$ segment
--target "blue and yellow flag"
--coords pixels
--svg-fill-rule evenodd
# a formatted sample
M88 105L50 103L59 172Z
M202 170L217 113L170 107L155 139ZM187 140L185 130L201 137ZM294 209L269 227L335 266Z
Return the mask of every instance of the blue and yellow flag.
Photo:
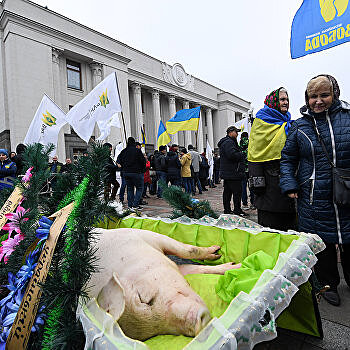
M141 125L141 133L142 141L141 143L144 148L147 142L146 136L145 133L144 126L142 127Z
M275 160L281 158L281 152L285 144L287 135L291 124L291 116L289 112L283 114L280 112L265 105L264 107L258 111L255 118L251 129L248 150L248 161L253 162L262 162Z
M350 40L350 11L349 0L304 0L301 6L297 12L293 20L291 32L291 57L294 59L316 52L324 50L346 42Z
M167 121L166 123L167 129L169 134L174 134L178 132L178 131L187 130L193 130L197 131L198 129L200 114L200 106L198 106L198 107L190 109L184 109L177 112L174 117Z
M163 145L167 145L171 140L165 127L162 121L160 121L159 130L158 128L157 145L157 149L159 149L159 146Z

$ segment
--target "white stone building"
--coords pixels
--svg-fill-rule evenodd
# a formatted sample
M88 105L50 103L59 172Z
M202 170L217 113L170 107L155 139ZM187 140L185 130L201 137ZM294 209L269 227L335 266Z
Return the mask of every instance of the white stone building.
M141 125L144 125L147 139L147 150L151 151L156 144L156 137L160 119L165 123L180 109L201 106L201 116L197 138L195 132L187 131L172 135L172 141L181 145L197 144L199 151L203 150L207 139L212 147L216 147L217 142L225 133L226 128L242 117L251 107L249 102L188 74L180 64L169 65L131 47L28 0L3 0L0 4L0 33L1 37L0 56L0 146L14 150L17 144L23 141L31 121L44 93L51 97L65 112L82 98L99 82L111 72L116 71L125 124L126 136L133 136L140 140ZM82 153L88 145L78 137L67 124L60 132L57 154L62 162L66 156ZM118 143L124 136L122 130L114 128L108 139L112 144ZM94 135L98 136L99 132L96 126Z

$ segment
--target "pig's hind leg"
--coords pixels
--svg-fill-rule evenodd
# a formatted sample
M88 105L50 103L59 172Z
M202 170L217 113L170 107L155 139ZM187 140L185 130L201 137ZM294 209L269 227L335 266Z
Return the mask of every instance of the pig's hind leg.
M194 265L190 264L180 265L178 267L182 275L195 274L219 274L223 275L227 270L236 269L241 267L241 264L235 264L232 262L228 262L230 263L226 263L217 265L210 266L206 265Z
M221 255L217 253L221 247L217 245L214 245L210 247L199 247L183 243L169 237L156 233L149 231L144 231L139 233L143 235L143 239L147 242L154 247L162 250L164 254L169 255L174 255L184 259L209 260L215 260L220 259Z

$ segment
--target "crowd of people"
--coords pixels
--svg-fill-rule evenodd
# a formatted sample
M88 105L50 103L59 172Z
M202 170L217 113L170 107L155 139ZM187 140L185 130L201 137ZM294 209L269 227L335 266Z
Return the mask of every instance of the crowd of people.
M188 150L184 147L180 148L174 143L167 151L167 146L161 146L152 154L144 154L141 150L141 146L133 137L129 137L127 141L127 145L118 156L116 162L117 171L120 171L121 183L119 194L119 201L125 203L125 190L127 190L127 204L130 209L142 209L142 205L147 204L145 200L152 194L161 200L163 187L169 185L183 187L184 191L193 195L203 193L203 191L208 191L207 187L216 187L213 179L209 179L209 164L204 151L201 155L192 145L188 145ZM215 167L219 166L219 158L216 154L217 159L214 163L214 171L218 171ZM109 199L114 199L112 195ZM217 184L220 178L217 178Z
M209 163L205 153L199 153L193 145L188 145L187 149L174 144L170 147L162 146L152 154L143 154L141 145L132 137L128 138L126 148L122 150L115 161L110 157L106 168L108 175L105 181L105 200L115 200L119 191L119 200L124 204L127 191L127 205L131 210L141 209L151 194L161 199L164 186L171 185L182 187L185 192L193 195L203 193L223 180L223 201L224 213L245 216L249 215L243 210L248 209L248 187L251 209L257 209L258 223L265 227L286 231L291 229L320 235L327 247L319 254L315 272L318 280L322 286L327 286L322 295L331 305L340 305L340 298L337 290L340 280L337 263L337 248L339 249L342 267L346 283L350 285L350 105L339 99L340 89L334 77L327 75L319 75L308 82L305 93L305 104L300 110L302 117L293 121L289 112L289 98L287 90L282 87L267 94L263 108L257 112L248 140L248 132L242 132L240 143L236 140L241 129L229 125L224 136L218 143L219 154L214 152L212 176L209 176ZM23 173L23 153L26 147L20 143L15 152L10 153L5 149L0 149L0 188L11 187L16 176ZM67 159L63 166L54 156L49 166L51 173L70 172L71 160ZM112 152L112 145L106 142L105 146ZM118 171L121 181L117 181Z

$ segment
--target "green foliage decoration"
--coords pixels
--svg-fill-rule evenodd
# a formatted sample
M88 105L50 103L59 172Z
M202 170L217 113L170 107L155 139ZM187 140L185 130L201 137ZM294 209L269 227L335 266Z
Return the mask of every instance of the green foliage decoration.
M195 201L189 193L183 192L182 188L177 186L171 186L167 187L167 186L164 182L159 185L162 187L162 196L169 204L173 209L171 219L175 219L181 216L186 216L193 219L199 219L205 216L209 216L213 218L218 218L219 216L211 207L209 202L206 200Z

